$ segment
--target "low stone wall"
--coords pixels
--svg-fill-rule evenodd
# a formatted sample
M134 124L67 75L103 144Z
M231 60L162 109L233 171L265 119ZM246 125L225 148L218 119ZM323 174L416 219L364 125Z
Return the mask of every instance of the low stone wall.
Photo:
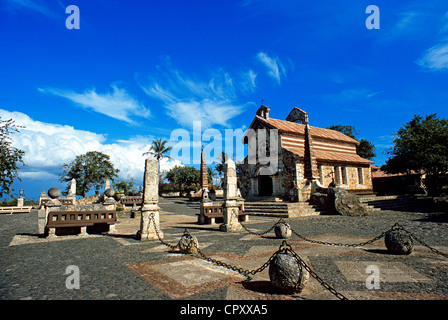
M84 198L82 198L77 200L76 203L82 205L93 204L98 203L100 202L100 198L98 196L94 195Z

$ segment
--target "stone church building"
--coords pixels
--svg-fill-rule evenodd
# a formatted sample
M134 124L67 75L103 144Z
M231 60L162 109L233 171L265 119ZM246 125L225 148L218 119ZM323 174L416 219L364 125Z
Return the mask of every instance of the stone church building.
M248 145L249 153L239 168L239 186L243 197L248 198L256 196L272 196L287 200L298 201L308 201L312 192L326 188L332 183L356 194L372 194L371 161L358 156L355 149L360 142L337 131L310 126L308 113L298 108L294 108L284 120L269 118L270 107L261 105L243 138L243 143ZM256 156L250 157L250 153L254 148L249 146L256 146L255 150ZM278 161L274 167L267 159L271 161ZM257 134L264 131L264 135ZM273 150L278 153L272 155ZM273 148L272 143L278 148ZM276 139L272 139L273 133Z

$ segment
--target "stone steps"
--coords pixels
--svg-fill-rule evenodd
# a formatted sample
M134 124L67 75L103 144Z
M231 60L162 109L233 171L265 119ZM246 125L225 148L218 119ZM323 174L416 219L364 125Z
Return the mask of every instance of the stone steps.
M404 211L421 212L425 212L431 209L431 205L430 201L424 198L420 198L415 196L406 196L401 195L397 196L387 196L365 197L361 197L360 200L365 204L376 209L381 210Z
M314 205L307 203L297 203L275 202L267 202L261 201L259 202L245 202L244 207L246 212L251 215L258 216L281 217L286 218L303 216L316 215L320 215L320 210Z

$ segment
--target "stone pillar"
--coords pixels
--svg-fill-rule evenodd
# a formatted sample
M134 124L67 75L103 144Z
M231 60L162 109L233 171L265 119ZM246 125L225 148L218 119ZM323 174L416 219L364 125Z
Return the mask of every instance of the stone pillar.
M137 233L137 237L141 240L151 240L161 238L163 238L163 234L160 228L159 218L158 193L158 161L154 158L151 157L145 160L144 184L142 212L141 215L140 229Z
M24 197L18 197L17 200L17 207L23 207L24 205Z
M42 208L43 207L42 200L46 200L50 198L46 195L45 189L44 191L43 189L41 195L40 193L39 202L39 208Z
M110 180L108 179L106 179L105 184L105 190L106 190L110 188L111 188Z
M237 184L236 167L234 161L228 159L225 164L224 177L224 189L223 220L223 224L220 225L220 230L226 232L235 232L241 230L242 227L238 220L239 203L239 199L237 195Z
M62 205L58 198L60 197L61 191L57 188L53 187L48 190L48 194L51 199L45 203L45 219L42 221L40 218L39 221L40 223L44 222L46 227L49 213L52 211L58 211ZM55 228L49 228L48 231L48 237L56 237L55 230L56 232ZM44 229L45 231L45 226Z
M208 183L208 179L207 170L206 159L205 155L204 150L202 150L201 159L201 171L200 169L201 175L201 188L202 190L207 189L207 191L209 186Z
M75 206L76 202L76 180L73 178L71 181L70 187L66 197L68 199L72 199Z
M310 127L308 123L307 123L305 127L305 141L304 164L305 170L304 175L307 180L309 180L314 181L318 179L319 175L318 170L316 158L314 153L313 140L310 131Z
M109 188L105 190L104 197L103 205L106 211L107 210L116 210L116 202L114 199L115 191L111 188Z
M71 181L70 188L68 193L67 196L76 196L76 180L73 178Z

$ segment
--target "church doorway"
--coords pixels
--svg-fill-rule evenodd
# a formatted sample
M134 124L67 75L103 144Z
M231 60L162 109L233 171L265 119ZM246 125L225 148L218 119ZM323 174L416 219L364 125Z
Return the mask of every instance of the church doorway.
M273 184L271 176L265 175L260 175L258 178L258 186L259 196L271 196L273 192Z

